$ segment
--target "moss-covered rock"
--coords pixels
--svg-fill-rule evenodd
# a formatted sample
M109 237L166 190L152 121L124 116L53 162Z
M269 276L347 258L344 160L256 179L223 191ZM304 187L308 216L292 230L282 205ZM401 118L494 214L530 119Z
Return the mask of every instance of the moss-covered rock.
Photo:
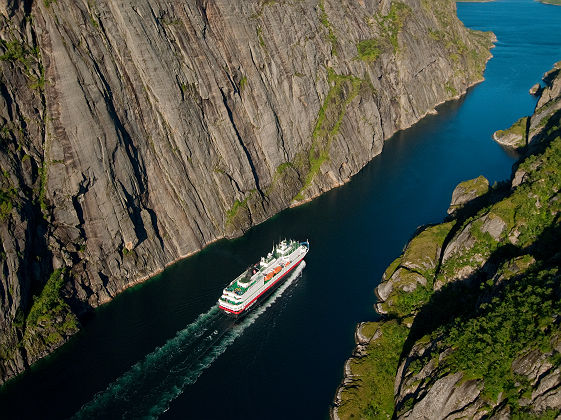
M369 323L362 327L363 331L367 330L371 331L368 341L362 344L357 356L349 360L345 367L346 372L345 387L341 389L337 396L334 412L336 418L346 419L351 418L391 418L394 410L393 383L398 368L399 354L407 336L407 328L396 321L381 323Z
M477 198L487 194L489 190L489 182L485 177L481 176L474 179L462 182L456 186L452 194L451 202L447 212L451 214Z

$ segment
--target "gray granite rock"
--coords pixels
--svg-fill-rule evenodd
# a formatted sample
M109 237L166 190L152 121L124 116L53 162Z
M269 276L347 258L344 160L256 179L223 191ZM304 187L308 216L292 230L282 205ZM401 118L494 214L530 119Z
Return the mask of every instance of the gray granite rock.
M286 207L299 204L345 182L382 150L384 141L398 130L411 126L439 104L462 93L481 78L491 43L490 35L467 30L456 17L454 3L408 0L400 13L395 47L374 17L390 15L391 1L361 1L342 5L334 1L233 2L224 0L173 2L154 0L97 2L62 0L50 2L13 2L0 6L0 56L0 121L3 127L0 167L8 176L2 180L1 191L13 191L11 212L0 221L2 290L12 292L0 294L0 332L12 330L17 311L27 313L31 301L30 290L40 290L54 268L68 267L67 298L77 312L108 302L118 293L220 238L237 236ZM381 45L379 57L358 59L358 43L377 38ZM22 367L0 371L1 381ZM429 37L429 31L440 31L441 38Z

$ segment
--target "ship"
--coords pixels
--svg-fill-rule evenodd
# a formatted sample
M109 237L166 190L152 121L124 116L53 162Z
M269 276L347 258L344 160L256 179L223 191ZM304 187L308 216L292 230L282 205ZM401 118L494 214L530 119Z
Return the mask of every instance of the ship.
M238 318L246 314L249 309L264 299L284 281L289 273L302 262L310 247L309 241L303 242L285 239L272 248L270 252L257 263L250 266L226 287L218 301L219 308L231 316Z

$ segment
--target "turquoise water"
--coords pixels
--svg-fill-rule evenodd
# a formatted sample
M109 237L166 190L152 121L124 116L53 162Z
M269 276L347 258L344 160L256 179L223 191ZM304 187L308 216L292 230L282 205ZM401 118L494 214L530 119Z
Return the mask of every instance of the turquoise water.
M353 333L357 322L376 319L373 291L387 265L397 256L417 226L442 220L456 183L483 174L492 182L509 177L513 159L490 139L493 132L532 112L536 100L527 91L561 56L561 8L528 1L508 1L491 3L458 3L458 14L468 27L494 31L499 40L485 74L486 81L470 90L463 99L440 106L438 115L430 116L386 142L383 154L375 159L349 183L301 207L285 211L236 240L216 242L202 252L169 268L161 275L139 287L125 292L86 321L84 331L58 352L0 392L0 409L3 418L120 417L209 418L281 419L289 417L324 418L342 376L343 364L354 348ZM216 319L214 305L226 283L269 249L273 241L286 237L311 240L305 268L272 302L236 326Z

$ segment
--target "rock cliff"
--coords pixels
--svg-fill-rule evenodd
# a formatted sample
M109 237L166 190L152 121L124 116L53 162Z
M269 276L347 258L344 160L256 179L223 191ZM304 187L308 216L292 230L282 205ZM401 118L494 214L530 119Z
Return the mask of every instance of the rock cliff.
M345 367L345 378L337 393L333 417L422 419L487 418L559 418L561 407L561 256L559 249L561 234L561 72L557 66L544 79L546 86L532 116L527 117L527 140L519 151L524 156L515 164L511 180L491 187L483 177L461 183L454 191L448 217L444 223L422 228L407 245L402 255L388 267L376 291L379 301L375 308L388 319L379 322L360 324L357 329L357 349Z
M488 56L492 36L467 30L455 16L455 3L447 0L361 1L342 4L331 0L254 1L198 0L185 1L13 0L0 4L0 164L3 174L0 181L0 384L64 342L80 327L75 315L109 301L116 294L219 238L235 236L283 209L309 199L348 180L382 149L384 140L433 111L435 105L459 95L480 78Z

